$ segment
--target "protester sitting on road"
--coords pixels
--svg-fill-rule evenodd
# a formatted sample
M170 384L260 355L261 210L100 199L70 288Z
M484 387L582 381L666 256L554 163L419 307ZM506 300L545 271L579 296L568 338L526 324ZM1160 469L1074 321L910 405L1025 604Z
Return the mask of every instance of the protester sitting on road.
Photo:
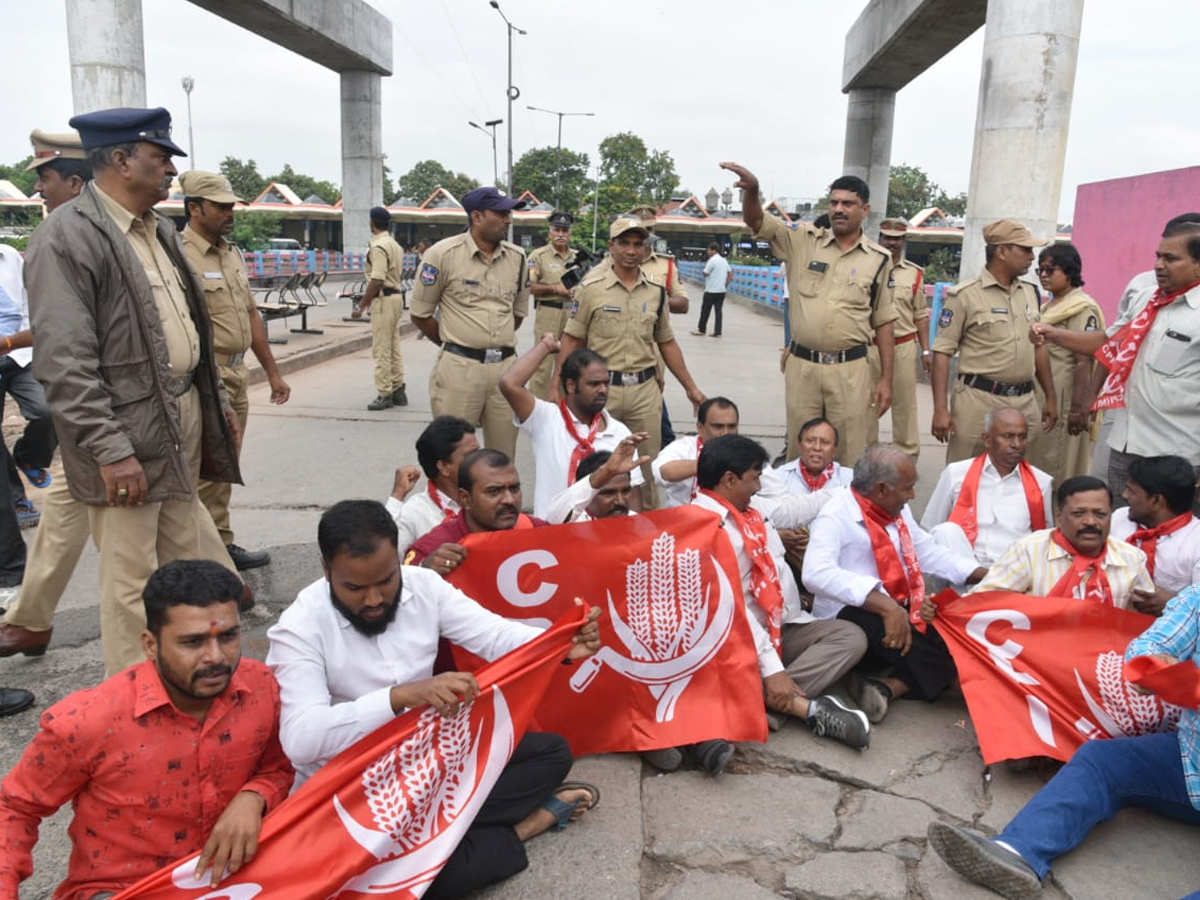
M541 629L494 615L431 571L399 564L396 525L382 505L373 501L341 501L323 514L317 532L325 577L306 587L270 630L268 661L279 680L282 699L281 739L303 781L340 752L407 710L432 707L448 718L480 692L474 676L458 670L432 674L440 636L492 661L541 634ZM570 748L560 735L528 732L521 739L487 799L425 896L437 898L462 897L485 885L512 876L529 865L523 843L531 837L575 820L599 800L599 789L582 782L563 784L572 763ZM597 607L576 636L568 660L592 656L600 647Z
M415 443L420 470L410 465L396 469L392 494L387 498L386 507L398 525L400 551L405 554L413 543L446 520L458 515L458 470L463 458L479 448L474 427L464 419L448 415L436 417L422 432ZM422 470L428 479L426 489L410 497Z
M153 572L143 591L147 627L141 638L147 660L96 686L70 695L43 713L40 730L0 787L0 896L16 898L19 883L33 872L31 853L41 822L70 800L74 817L69 829L73 848L66 876L54 896L73 898L109 897L171 862L199 851L198 876L216 886L227 869L232 874L254 857L263 815L286 798L295 774L279 743L280 694L275 679L262 662L242 659L238 603L243 583L223 566L208 560L176 560Z
M661 489L660 500L662 508L682 506L691 502L696 496L696 462L704 443L722 435L738 433L739 413L736 403L724 397L710 397L700 404L697 414L697 434L678 437L664 448L651 462L651 471L656 482Z
M631 473L638 470L645 460L637 456L637 446L649 438L647 434L642 433L624 438L614 451L597 451L584 458L579 464L576 482L557 495L551 502L547 512L547 519L551 524L576 523L617 516L636 514L637 510L630 508L631 497L636 495L632 488Z
M777 467L776 471L789 491L800 495L804 495L827 489L850 485L853 475L852 468L843 466L835 460L839 442L839 433L829 420L823 417L816 417L801 425L797 437L798 457Z

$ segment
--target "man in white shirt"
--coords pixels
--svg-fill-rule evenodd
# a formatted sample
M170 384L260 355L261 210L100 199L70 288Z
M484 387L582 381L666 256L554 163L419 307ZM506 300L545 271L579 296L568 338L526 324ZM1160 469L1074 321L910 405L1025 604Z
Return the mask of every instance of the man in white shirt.
M987 451L979 457L952 463L942 471L921 520L921 526L943 545L963 556L973 554L981 565L989 566L1016 541L1053 524L1052 477L1025 460L1029 434L1028 420L1023 412L1010 406L988 412L985 418L982 439Z
M297 771L297 786L346 748L407 710L429 706L449 718L479 693L474 676L465 672L431 673L442 636L491 661L540 635L540 630L489 613L433 571L400 565L395 522L382 505L373 501L341 501L323 514L317 532L325 577L304 589L269 632L268 662L281 688L280 740ZM524 840L572 819L599 799L595 788L556 789L572 765L567 742L558 735L526 733L480 811L426 896L457 897L526 868ZM596 611L579 633L568 659L593 655L599 647Z
M426 489L410 497L419 477L419 471L412 465L396 469L393 493L387 498L386 507L398 526L398 546L402 556L413 543L431 530L457 514L461 508L458 502L458 470L462 459L479 447L474 428L468 421L459 417L445 415L436 417L416 440L418 463L428 479Z
M547 512L547 521L552 524L578 523L609 517L636 514L629 506L633 490L629 473L646 462L644 458L638 458L636 447L650 436L644 432L624 438L614 451L598 451L588 456L579 464L576 482L555 497Z
M651 463L651 472L661 491L662 509L689 504L696 495L696 461L705 442L726 434L738 434L739 412L735 403L724 397L710 397L700 404L697 415L697 434L679 437L661 450Z
M789 491L802 495L809 494L824 489L849 485L853 476L853 470L835 461L839 440L838 431L827 418L817 417L804 423L797 434L799 454L797 458L780 466L776 470Z
M500 390L515 413L514 420L532 439L535 466L534 515L544 518L554 497L575 482L578 465L585 457L598 450L612 450L631 433L629 428L605 411L609 395L610 375L606 359L590 349L580 348L568 355L561 365L559 401L553 403L536 397L525 385L543 361L558 352L560 344L553 334L546 333L531 350L520 356L500 379ZM636 488L645 481L641 469L631 473L631 482ZM632 509L641 510L641 495L640 491L631 498Z
M1189 461L1179 456L1138 457L1130 466L1124 497L1128 506L1113 511L1110 532L1113 537L1125 541L1142 550L1147 556L1146 567L1157 588L1153 596L1135 595L1132 602L1137 611L1157 616L1161 615L1166 602L1189 586L1200 581L1200 523L1192 512L1196 491L1195 477Z
M705 336L710 311L714 316L713 338L720 338L722 329L723 305L728 288L734 277L729 263L720 253L720 246L715 243L710 243L707 249L708 257L703 268L705 280L705 289L702 300L702 307L697 329L691 332L695 336Z
M863 662L878 668L891 667L891 674L882 678L861 678L857 701L873 723L883 719L892 700L905 696L932 701L958 677L951 656L936 630L920 631L914 621L925 596L924 576L930 573L954 583L979 581L986 572L973 557L956 554L943 547L917 524L908 507L918 477L913 459L893 445L880 444L869 447L856 463L851 487L837 490L813 523L803 567L804 584L814 593L813 615L823 619L838 618L858 625L867 635L867 650Z

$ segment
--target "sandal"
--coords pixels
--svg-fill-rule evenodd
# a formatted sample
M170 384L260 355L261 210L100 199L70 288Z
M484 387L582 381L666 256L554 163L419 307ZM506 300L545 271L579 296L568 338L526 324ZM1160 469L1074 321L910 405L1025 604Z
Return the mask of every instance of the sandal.
M569 781L563 783L548 797L539 806L552 814L556 820L555 825L551 826L551 830L560 831L566 828L571 822L574 815L581 807L585 810L590 810L597 805L600 799L600 789L595 785L587 782L577 781ZM590 802L582 800L570 802L559 799L558 794L566 791L583 790L588 792L591 796Z
M32 486L39 489L43 489L49 486L53 479L51 473L45 468L36 467L26 468L22 467L21 471Z

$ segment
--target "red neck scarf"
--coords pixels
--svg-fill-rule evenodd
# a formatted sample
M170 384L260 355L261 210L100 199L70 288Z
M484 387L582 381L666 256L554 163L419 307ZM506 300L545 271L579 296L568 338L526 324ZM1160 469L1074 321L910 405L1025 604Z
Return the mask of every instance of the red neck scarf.
M1192 521L1193 514L1189 511L1152 528L1139 528L1127 538L1127 542L1143 550L1147 557L1147 568L1152 578L1155 572L1156 548L1158 538L1180 530Z
M862 512L877 563L881 581L889 595L908 609L910 622L921 631L925 632L925 621L919 616L925 593L925 584L911 536L902 515L893 516L873 501L865 497L852 487L851 491ZM895 524L899 533L900 549L899 554L886 529L889 524Z
M695 500L698 493L698 479L695 475L692 477L691 500ZM698 434L696 438L697 446L696 460L698 465L699 456L703 449L703 438Z
M829 465L817 476L813 476L809 471L802 460L799 461L798 469L804 481L809 489L810 493L816 493L825 487L833 476L835 469L835 461L831 461Z
M978 535L978 509L977 498L982 472L988 457L986 453L975 459L968 470L956 503L947 520L960 526L971 544L975 545ZM1032 532L1042 530L1046 527L1044 498L1031 465L1023 459L1018 468L1028 507Z
M1088 557L1078 552L1068 541L1059 529L1055 529L1052 536L1053 542L1073 556L1071 567L1049 592L1049 597L1076 598L1076 590L1088 572L1093 573L1088 579L1083 599L1112 605L1112 592L1108 578L1103 566L1107 553L1107 545L1098 557Z
M1171 293L1164 293L1160 288L1142 310L1115 335L1095 352L1095 358L1109 370L1109 375L1092 409L1099 410L1124 407L1127 383L1140 348L1153 325L1159 311L1200 284L1196 282Z
M704 488L702 493L724 507L740 530L746 551L752 560L751 588L755 601L767 614L767 627L773 645L777 653L782 653L781 632L784 607L784 598L776 564L769 551L766 523L759 511L750 507L743 513L722 497Z
M443 513L443 521L453 518L457 515L458 509L451 510L442 502L440 492L432 479L427 482L427 490L430 497L434 504Z
M593 416L586 438L581 438L578 433L575 419L564 398L559 401L559 407L567 432L576 443L570 461L567 482L568 486L576 481L576 472L581 461L595 451L594 440L605 423L605 417L602 411Z

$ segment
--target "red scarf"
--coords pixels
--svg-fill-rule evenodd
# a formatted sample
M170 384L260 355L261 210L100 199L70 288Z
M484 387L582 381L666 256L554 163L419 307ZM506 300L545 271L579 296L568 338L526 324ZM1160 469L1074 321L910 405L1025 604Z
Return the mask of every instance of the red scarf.
M767 627L773 645L777 653L782 653L781 632L784 607L784 598L776 564L769 550L766 524L760 512L750 506L743 513L722 497L704 488L702 493L724 507L740 530L746 551L751 559L751 588L755 601L767 614Z
M428 493L435 506L443 513L443 521L449 520L457 515L457 510L450 510L442 503L439 492L432 479L427 482Z
M1147 557L1147 569L1152 578L1155 572L1156 548L1158 538L1176 532L1191 523L1193 514L1189 511L1152 528L1140 528L1135 531L1127 538L1127 542L1143 550Z
M576 426L576 421L568 407L565 398L559 401L559 408L562 415L567 432L576 443L569 465L567 484L575 484L577 468L584 458L595 452L594 439L605 423L604 413L600 412L595 415L589 427L589 431L585 439L580 439Z
M910 622L923 633L926 629L924 620L919 616L925 593L925 584L911 536L902 515L893 516L873 501L865 497L852 487L851 491L862 512L877 563L881 580L888 594L908 609ZM889 524L895 524L899 533L900 549L899 554L886 529Z
M816 493L825 487L833 476L835 469L835 461L831 461L829 465L817 476L813 476L809 471L801 459L797 468L811 493Z
M978 536L978 513L977 496L983 469L988 457L986 453L975 459L968 470L956 503L947 520L960 526L973 548ZM1032 531L1043 530L1046 526L1044 498L1031 465L1023 459L1018 468L1028 507Z
M698 492L698 479L695 475L692 477L691 500L695 500ZM697 446L697 452L696 459L698 464L699 456L703 449L703 438L698 434L696 438Z
M1095 358L1110 371L1099 397L1092 406L1092 410L1099 410L1124 407L1127 383L1140 348L1154 323L1160 309L1170 304L1200 284L1197 282L1170 293L1164 293L1160 288L1142 310L1115 335L1095 352Z
M1071 567L1053 587L1047 597L1076 598L1076 589L1089 571L1093 574L1088 580L1083 599L1103 603L1112 604L1112 593L1108 578L1103 566L1107 553L1107 545L1098 557L1088 557L1078 552L1067 540L1059 529L1055 529L1052 538L1055 543L1073 556Z

